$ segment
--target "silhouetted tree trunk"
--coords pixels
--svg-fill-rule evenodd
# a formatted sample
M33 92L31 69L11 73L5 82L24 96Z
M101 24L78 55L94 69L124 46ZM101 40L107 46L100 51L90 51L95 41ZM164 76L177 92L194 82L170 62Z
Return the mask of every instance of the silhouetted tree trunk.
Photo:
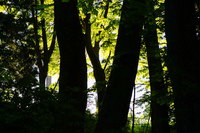
M85 29L85 35L86 49L91 62L93 67L93 71L96 82L96 86L95 86L97 89L98 100L97 102L98 110L101 110L101 107L106 90L106 82L104 69L102 67L99 58L100 40L94 42L94 46L92 46L91 37L91 21L90 23L91 14L87 12L86 17L83 21L82 19L83 27L84 31ZM104 18L107 18L108 10L109 6L109 2L108 0L105 6ZM101 31L99 31L96 35L97 37L101 35ZM89 1L89 5L92 6L93 2L94 1Z
M38 20L38 18L37 16L38 10L32 6L32 19L34 28L35 40L35 46L37 63L39 71L39 77L40 89L43 90L45 89L45 80L48 74L48 65L50 61L50 58L52 54L55 47L55 45L56 35L54 34L52 38L50 47L48 50L47 37L45 27L45 20L43 17L40 23ZM43 51L41 48L39 40L40 38L39 39L38 29L41 28L42 28L42 37ZM39 4L43 5L44 4L44 0L40 0L41 3ZM37 5L39 3L38 0L35 0L35 5ZM41 23L41 26L37 24ZM42 11L45 9L41 9ZM54 26L54 30L55 32L55 28Z
M165 84L164 83L163 72L161 63L161 59L158 41L156 29L156 25L151 23L155 23L154 18L152 22L147 21L145 25L145 31L144 38L147 51L147 55L149 72L150 79L151 95L151 119L152 129L152 133L169 133L168 114L168 108L167 101L162 100L165 99L167 95L167 88Z
M155 20L155 15L154 4L156 4L152 1L146 4L149 10L147 13L144 25L144 39L146 47L147 53L148 64L150 80L151 94L151 117L152 133L168 133L170 132L169 128L168 119L168 106L167 101L165 101L167 94L167 86L165 85L163 76L164 76L162 67L161 62L160 50L159 47L157 33L157 26Z
M197 42L195 22L196 22L195 13L194 0L166 0L166 5L165 9L166 17L166 32L168 51L168 66L174 92L176 115L176 124L178 133L199 133L200 131L199 121L200 117L200 100L199 96L200 92L200 82L199 67L198 63L200 59L199 54L200 47Z
M101 68L101 64L99 58L99 50L96 50L95 52L93 45L92 47L91 36L91 25L89 19L90 21L90 16L92 15L88 14L87 13L85 20L84 19L85 25L85 31L86 33L84 37L85 37L86 46L87 52L93 67L94 77L95 77L97 90L98 100L97 105L99 110L101 109L101 105L103 100L103 98L105 94L106 87L105 78L105 73L102 67ZM99 42L95 43L95 46L98 47L99 47Z
M59 88L60 100L63 105L64 109L63 116L61 116L63 120L61 121L59 126L62 133L66 132L71 133L84 133L84 118L86 107L87 99L87 95L86 91L87 87L87 74L85 54L85 49L84 40L78 14L77 5L77 0L70 0L67 2L63 2L60 0L55 0L55 16L56 30L58 41L60 52L61 59L60 66L60 77Z
M107 90L103 101L102 108L99 113L99 118L96 125L95 133L106 133L111 132L115 133L122 132L122 128L126 125L129 106L133 88L138 66L139 54L141 42L141 38L140 31L142 30L143 18L143 14L136 14L139 8L136 4L140 3L139 5L143 3L139 0L125 0L122 9L122 13L117 43L115 51L115 56L113 66L108 84Z

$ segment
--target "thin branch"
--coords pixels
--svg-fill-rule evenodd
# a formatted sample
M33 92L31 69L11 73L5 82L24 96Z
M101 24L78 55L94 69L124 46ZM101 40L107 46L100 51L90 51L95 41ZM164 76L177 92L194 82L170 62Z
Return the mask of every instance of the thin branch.
M85 21L86 25L86 33L84 37L85 37L86 45L87 52L91 61L92 64L95 70L100 70L101 68L102 70L101 65L98 58L97 57L93 49L91 42L91 25L89 24L90 14L86 14L86 17L84 21Z
M53 89L54 91L55 89L56 88L58 83L59 83L60 79L60 76L56 83Z
M109 61L109 59L111 55L111 49L108 56L108 57L106 61L106 63L104 67L104 72L106 68Z
M50 47L48 51L48 58L49 60L51 56L55 47L56 34L55 33L55 24L54 27L53 35Z
M37 15L34 14L37 14L37 10L35 10L34 9L32 5L32 15L33 23L35 40L36 44L35 42L36 47L35 51L36 49L37 62L40 72L42 68L42 63L41 59L42 59L40 51L39 41L38 37L37 24L38 26L37 21ZM37 4L37 0L35 1ZM36 13L33 12L35 11Z
M107 17L109 6L109 0L106 4L106 10L105 8L104 18L108 18Z
M132 133L134 133L135 119L135 101L136 97L135 99L136 95L136 89L134 84L134 88L132 89L134 89L133 102L133 112L132 125Z
M48 56L47 51L48 53L47 39L45 27L45 20L43 17L41 21L42 29L42 37L43 43L44 57L44 63L45 67L48 63L47 60L48 62ZM44 0L41 0L41 5L44 4ZM44 9L40 10L43 11L44 11Z
M93 48L95 51L94 51L96 55L100 56L99 55L99 48L100 44L99 46L100 41L96 41L95 39L95 44ZM104 18L108 18L107 17L109 6L109 2L108 0L105 7ZM96 36L100 36L102 31L99 31L96 35ZM101 23L101 27L103 27L105 29L103 25Z

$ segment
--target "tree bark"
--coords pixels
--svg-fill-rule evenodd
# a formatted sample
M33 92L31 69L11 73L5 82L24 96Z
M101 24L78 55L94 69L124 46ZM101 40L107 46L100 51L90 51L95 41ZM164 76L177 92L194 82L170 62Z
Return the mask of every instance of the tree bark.
M43 50L43 56L42 54L42 50L40 49L40 45L38 31L39 27L38 24L37 9L34 9L32 5L32 16L34 29L35 37L36 55L37 59L37 63L39 70L39 82L40 88L41 90L45 90L45 80L48 74L48 66L50 59L51 56L55 47L55 42L56 36L55 34L53 35L50 47L50 49L48 49L47 44L47 37L45 27L45 19L44 17L41 21L42 34ZM40 0L42 5L44 4L44 0ZM35 5L37 5L38 1L36 0L35 1ZM54 32L55 30L55 24L54 26ZM42 10L44 10L43 8Z
M60 72L59 89L60 101L63 105L64 110L64 114L62 117L63 121L61 120L59 127L62 133L66 132L73 133L84 133L84 118L86 107L87 99L87 95L86 91L87 87L87 72L85 54L85 47L84 40L78 14L77 5L77 0L70 0L67 2L63 2L60 0L55 0L55 16L56 30L60 53L61 60L60 65Z
M86 33L84 37L85 37L86 46L87 52L93 67L94 77L95 77L97 90L98 100L97 105L99 110L101 109L101 105L105 94L106 88L105 74L103 68L102 70L101 64L99 58L99 51L97 52L96 53L93 46L92 48L91 37L91 24L89 23L90 17L92 15L88 14L86 15L85 24L85 31ZM97 47L99 47L98 45Z
M145 25L145 33L144 38L147 51L147 55L149 72L150 79L151 93L151 119L152 129L152 133L169 133L168 114L168 108L167 101L164 101L163 99L164 97L164 100L167 95L167 88L165 84L164 83L163 72L161 63L161 59L158 41L156 29L156 25L154 23L153 25L149 22L148 21Z
M100 41L98 40L97 42L95 39L94 47L92 46L91 37L91 27L90 20L91 14L87 12L86 17L83 22L85 24L84 26L85 32L85 36L86 46L87 52L93 67L93 71L96 82L97 93L98 97L97 104L98 110L101 110L101 106L106 92L106 82L104 69L102 67L99 58ZM109 6L109 1L107 1L105 7L104 18L108 18L107 17ZM96 36L100 36L101 35L101 31L99 31L96 35ZM90 0L89 5L92 6L92 1L91 2Z
M178 133L199 133L200 131L199 121L200 117L200 102L199 97L200 91L199 72L199 68L198 61L200 60L199 53L198 55L200 49L197 40L195 28L195 21L196 23L195 13L194 0L166 0L165 6L166 20L166 32L168 52L168 67L171 79L174 92L176 115L176 124Z
M108 84L107 91L103 101L102 108L99 113L99 118L96 125L95 133L123 132L122 128L126 125L129 106L133 88L136 75L137 71L141 41L141 37L140 33L142 29L143 19L143 15L135 13L139 8L134 5L137 2L141 4L141 0L125 0L122 9L122 13L117 43L115 51L115 56L113 66Z

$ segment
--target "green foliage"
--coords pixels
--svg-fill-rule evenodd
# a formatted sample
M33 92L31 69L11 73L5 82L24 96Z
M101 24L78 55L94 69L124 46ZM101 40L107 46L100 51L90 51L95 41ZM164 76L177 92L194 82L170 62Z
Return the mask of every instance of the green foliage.
M62 2L69 2L71 0L62 0Z
M85 23L86 15L89 14L91 15L89 22L90 25L91 23L91 41L93 48L98 42L99 44L100 52L99 50L101 65L103 69L105 66L105 74L108 78L110 69L109 66L112 62L112 58L111 58L114 54L114 47L115 47L118 30L120 14L121 4L118 0L115 0L111 2L101 1L97 1L89 0L87 1L83 0L79 0L78 3L79 14L81 23L82 25L84 35L85 33ZM108 6L108 11L107 16L105 13L107 9L107 4ZM91 73L90 71L89 76L91 75L92 77L92 71ZM90 64L89 60L87 60L88 64ZM90 67L87 68L91 69ZM111 51L111 56L110 54ZM92 65L87 65L90 66Z
M97 115L95 114L91 114L89 110L87 110L86 113L85 121L85 125L83 126L85 126L85 130L84 133L92 133L94 131L95 125L97 121Z
M151 128L149 124L147 128L147 124L142 124L140 125L135 125L134 130L135 133L151 133Z
M148 123L149 115L149 111L146 111L142 113L145 115L138 116L136 117L135 115L135 121L134 125L135 123L134 128L134 133L151 133L151 125L152 124ZM132 125L132 122L133 118L132 114L129 114L127 124L125 128L124 126L124 133L132 133L132 127L133 129ZM149 110L149 107L148 108Z
M0 52L0 58L1 74L0 78L1 82L0 87L3 91L7 89L12 89L10 88L15 87L19 89L18 91L19 91L24 93L24 88L29 88L32 86L36 85L37 81L35 78L37 71L34 65L36 62L35 58L35 54L33 38L33 32L31 28L29 27L29 23L31 23L31 21L28 15L29 10L26 9L22 9L20 14L17 8L11 8L14 6L18 7L16 6L18 5L15 5L11 6L7 6L7 12L6 9L4 13L0 13L0 17L2 18L0 21L0 26L3 28L0 28L1 47Z
M58 109L57 111L58 103L54 92L44 91L46 92L39 92L35 90L29 90L28 96L22 96L15 92L13 98L9 101L1 101L0 104L1 108L0 109L0 119L1 123L0 130L5 133L15 132L18 133L36 133L34 132L42 133L50 131L54 128L55 121L57 118L56 113L60 113ZM2 97L2 92L1 95Z
M37 63L35 53L35 41L34 32L32 24L33 24L31 16L31 7L32 3L28 3L31 1L10 1L10 3L0 7L4 11L0 13L1 20L0 21L0 44L0 99L0 120L1 124L0 128L1 132L8 133L12 132L21 133L34 133L36 132L41 133L48 132L54 129L55 121L59 108L54 108L60 104L57 101L57 93L53 91L42 91L37 87L38 85L36 77L38 73L37 67Z
M49 71L48 72L49 76L53 76L57 74L59 74L60 70L59 71L60 67L60 57L59 48L57 44L56 43L55 50L53 52L52 57L51 55L50 61L48 67Z

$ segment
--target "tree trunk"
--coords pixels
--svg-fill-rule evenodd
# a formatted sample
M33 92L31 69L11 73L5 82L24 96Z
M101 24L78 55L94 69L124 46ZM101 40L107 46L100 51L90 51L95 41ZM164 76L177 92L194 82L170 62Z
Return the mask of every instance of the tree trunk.
M106 82L104 69L102 67L99 58L100 40L96 41L95 39L94 47L92 46L91 37L91 27L90 20L91 14L87 12L86 17L83 22L84 22L84 26L83 26L85 30L85 39L87 52L93 67L93 71L96 82L97 93L98 97L97 104L98 110L101 110L101 106L106 92ZM105 7L104 18L107 18L108 11L109 5L109 1L107 1ZM101 31L99 31L96 35L96 37L100 36L101 35ZM92 6L93 2L94 1L89 1L89 5Z
M200 50L196 35L195 26L195 20L196 22L195 13L194 0L166 0L165 10L166 16L166 32L168 51L168 66L174 92L176 115L176 124L178 133L199 133L200 131L199 121L200 117L200 103L199 96L200 92L199 71L199 67L198 63L199 59L199 50Z
M147 50L147 54L149 73L150 78L151 94L151 119L152 129L152 133L169 133L168 114L168 108L167 101L164 101L163 98L165 98L167 95L167 88L165 84L164 83L163 72L161 62L161 58L160 54L158 41L156 29L156 25L154 23L153 25L149 22L145 24L145 33L144 37L145 43Z
M66 132L71 133L84 133L84 118L86 107L87 99L87 95L86 91L87 87L87 72L85 54L85 49L84 40L78 14L77 5L77 0L70 0L67 2L62 2L62 0L55 0L55 18L56 30L58 41L60 52L61 61L60 64L60 75L59 90L60 100L63 105L64 110L62 118L59 125L60 131L62 133Z
M101 109L101 105L106 91L106 86L105 75L104 71L101 66L101 64L99 58L99 51L95 52L94 47L92 47L91 36L91 25L89 19L90 21L90 16L92 15L88 14L86 15L85 24L85 31L86 33L84 37L85 37L86 46L87 52L93 67L94 76L96 81L96 85L98 98L97 105L99 110Z
M140 32L142 28L143 20L143 15L135 13L139 8L133 5L140 2L140 0L125 0L122 9L122 13L117 43L115 51L115 56L113 66L108 84L107 91L103 101L102 108L99 113L99 118L96 125L95 133L105 133L112 132L114 133L123 132L122 128L126 125L129 106L133 88L136 75L137 71L141 41L141 37Z
M45 27L45 18L42 18L41 23L41 27L38 26L39 20L38 22L37 12L39 11L32 6L32 15L33 23L35 38L36 51L37 63L39 70L39 82L40 88L41 90L45 90L45 80L48 74L48 66L50 59L51 56L55 47L55 43L56 35L54 34L52 38L51 44L49 49L48 50L47 37ZM42 52L40 48L39 36L38 31L39 28L42 28L42 33L43 51L43 55L42 57ZM40 0L41 3L40 4L42 5L44 4L44 0ZM35 5L39 4L37 3L39 2L36 0L35 0ZM42 8L42 11L44 11L44 8ZM55 32L55 28L54 26L54 30Z

